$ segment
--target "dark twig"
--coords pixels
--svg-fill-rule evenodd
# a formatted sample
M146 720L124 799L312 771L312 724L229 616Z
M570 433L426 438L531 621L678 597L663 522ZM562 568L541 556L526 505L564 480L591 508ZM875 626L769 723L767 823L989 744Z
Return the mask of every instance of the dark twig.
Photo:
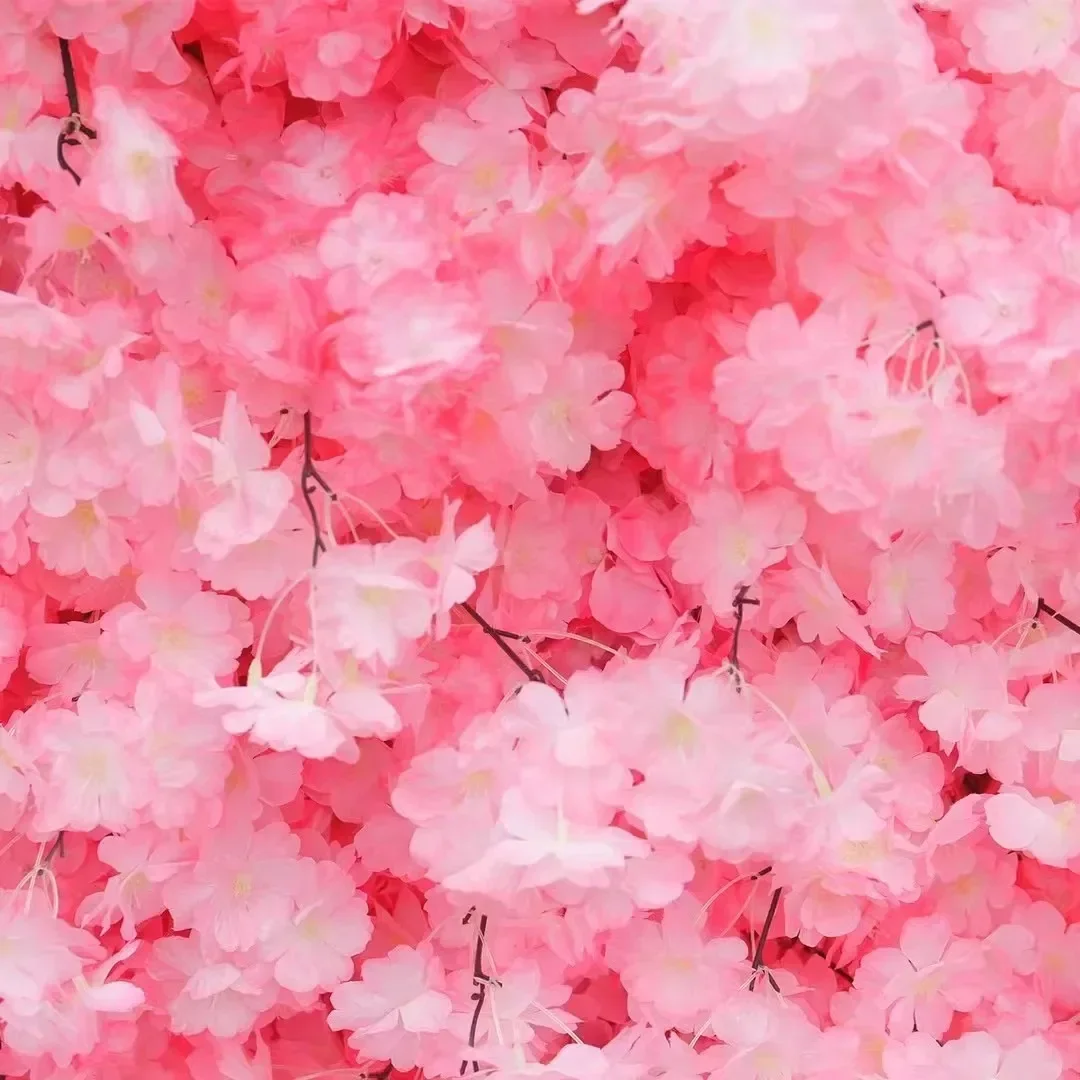
M1076 634L1080 635L1080 624L1068 618L1049 605L1041 598L1041 597L1038 599L1036 612L1034 616L1036 620L1043 613L1045 613Z
M207 68L203 49L200 41L194 41L186 43L180 47L180 51L189 56L205 71Z
M773 891L770 903L761 931L754 954L752 962L752 969L755 974L752 978L751 989L756 986L758 972L764 972L773 988L779 992L779 987L772 975L764 969L763 954L778 907L782 890L778 887Z
M56 856L63 858L65 853L64 841L65 835L64 831L59 831L52 844L43 856L41 866L48 867Z
M741 586L736 593L733 603L733 607L736 613L736 620L727 663L735 674L735 684L737 692L742 692L742 676L739 661L739 647L744 618L744 610L746 605L760 605L760 600L747 597L749 586Z
M475 1004L470 1024L468 1044L471 1049L475 1049L480 1017L485 1003L488 987L499 984L485 973L483 966L483 955L488 919L487 914L480 914L474 953L472 978L474 989L471 999ZM469 1059L463 1059L459 1069L459 1076L464 1076L470 1064ZM479 1062L473 1059L471 1063L473 1074L480 1071ZM474 909L470 909L466 917L466 921L470 918Z
M313 441L311 412L305 412L303 420L303 461L300 478L301 490L312 524L314 534L312 560L312 568L317 565L319 555L325 552L327 548L319 518L313 498L320 487L332 501L336 501L337 495L318 470L313 460Z
M506 639L519 640L524 640L523 636L500 630L494 627L467 602L462 602L459 606L480 626L484 633L490 637L498 647L522 672L531 681L542 683L546 681L540 672L530 667L507 643Z
M200 41L193 41L181 46L181 52L191 57L203 72L212 98L220 105L220 100L206 61L204 51Z
M819 947L806 947L810 953L823 959L834 973L843 980L850 985L854 983L854 977L848 972L830 962L825 951Z
M69 114L63 123L57 138L57 158L61 169L71 175L77 184L81 184L81 177L66 160L65 147L81 145L80 140L74 136L78 133L91 141L97 138L96 130L86 125L82 119L73 62L70 49L70 42L63 38L58 38Z
M51 864L58 855L62 858L65 852L64 847L65 832L60 830L49 847L36 861L30 872L31 889L38 879L47 873L51 873L50 868Z

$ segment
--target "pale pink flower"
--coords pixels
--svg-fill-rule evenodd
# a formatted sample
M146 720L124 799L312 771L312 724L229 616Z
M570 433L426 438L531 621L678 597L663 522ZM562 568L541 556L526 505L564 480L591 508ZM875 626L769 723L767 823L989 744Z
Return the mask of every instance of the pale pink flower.
M199 707L186 692L177 693L178 683L151 676L138 680L133 697L135 708L143 723L141 748L155 787L154 797L146 814L159 829L170 829L198 822L210 825L218 821L231 767L226 751L230 741L214 714Z
M353 972L353 957L362 952L373 934L366 897L357 894L355 885L346 872L333 862L302 859L294 872L293 891L296 912L290 923L282 927L262 945L262 952L274 965L274 978L282 987L297 993L332 990L349 979Z
M127 941L135 939L139 923L163 912L165 907L161 886L192 856L192 849L175 835L164 834L151 827L142 827L120 836L110 835L102 838L97 849L98 858L117 872L106 880L104 891L86 896L79 910L79 922L84 926L96 922L103 931L119 920L122 937Z
M692 504L694 523L673 540L670 551L674 560L673 571L676 580L702 585L706 596L717 611L729 611L738 586L754 584L763 570L783 560L788 547L799 540L805 527L806 515L797 498L783 488L745 495L714 490Z
M1038 294L1038 281L1033 271L1026 267L1013 264L997 265L979 266L973 273L971 291L954 294L943 299L940 328L946 339L957 346L972 345L996 345L1031 330L1036 322L1036 302Z
M311 207L336 207L344 205L351 189L348 160L355 151L353 141L339 131L330 130L306 120L298 120L287 127L280 139L281 159L267 163L262 170L262 178L273 192L285 198L294 199Z
M102 579L114 576L129 562L131 551L121 520L111 514L101 498L77 501L73 507L67 506L55 515L32 509L27 514L27 532L35 542L46 566L65 576L70 576L83 572Z
M902 1036L915 1030L939 1039L945 1033L956 1011L971 1012L978 1004L986 991L986 969L982 949L976 941L954 938L948 921L940 916L907 919L900 934L899 947L875 949L862 959L856 977L856 986L887 1012L887 1024L889 1032Z
M436 622L441 632L445 633L449 625L448 614L455 605L469 599L474 593L476 576L493 566L499 558L495 538L489 519L484 519L455 535L455 523L461 503L455 502L445 507L442 527L438 536L426 542L424 561L438 574Z
M41 434L33 418L11 401L3 400L0 404L0 501L7 502L19 497L30 487L37 469L41 443Z
M1005 685L1007 672L1002 670L998 654L988 644L950 645L933 633L907 640L908 653L925 669L926 675L906 675L897 680L897 694L905 699L921 701L918 717L925 727L936 732L949 744L961 744L971 737L975 722L984 716L999 717L1007 723L1014 710Z
M26 667L28 672L37 682L54 688L54 692L66 696L72 696L97 683L99 678L108 684L108 671L114 666L101 647L102 627L99 623L71 622L41 624L30 628L27 640Z
M499 819L508 836L496 843L492 851L492 860L519 869L522 887L534 887L564 880L581 885L605 883L609 878L609 871L621 869L630 857L645 857L651 849L649 843L619 828L567 821L558 810L538 807L529 803L519 789L513 788L503 796Z
M740 1080L763 1080L767 1077L797 1075L805 1069L821 1037L819 1032L794 1003L779 996L743 992L724 1001L712 1014L710 1028L725 1045L714 1057L718 1067L712 1075L736 1076Z
M147 394L150 404L141 397L133 398L128 405L130 423L137 450L131 453L126 446L124 457L128 472L127 487L143 505L166 505L176 498L182 480L193 478L205 451L193 438L194 432L185 411L181 371L175 363L164 361L154 371L152 395Z
M100 137L86 179L87 189L94 192L101 206L132 223L151 223L168 228L170 224L188 224L194 219L176 184L175 172L180 153L174 141L140 106L128 103L114 86L98 86L94 95L94 120Z
M329 282L330 294L337 308L347 310L363 300L369 291L387 282L397 273L431 268L436 260L436 236L426 219L426 209L423 200L408 195L370 192L362 195L353 203L348 215L334 219L323 234L318 247L319 258L332 273Z
M31 783L36 802L35 827L46 833L67 829L89 831L100 826L113 830L127 829L138 823L144 810L153 797L154 788L141 747L142 724L137 713L130 707L87 691L80 696L74 710L46 709L26 714L23 720L32 731L36 770Z
M0 820L7 824L8 816L13 812L16 816L20 815L30 790L30 775L31 758L26 748L20 744L7 728L0 728L0 799L4 800L4 813L0 816Z
M392 1032L396 1029L412 1033L429 1033L441 1031L452 1011L452 1002L444 992L445 978L441 963L428 951L397 945L385 957L366 960L362 963L359 981L344 983L331 994L333 1009L327 1017L331 1030L350 1030L349 1044L362 1045L364 1036Z
M700 905L686 896L682 901L667 908L660 922L636 919L624 930L615 934L606 951L606 959L618 971L629 996L631 1013L660 1027L699 1028L703 1018L744 981L748 953L745 943L735 938L703 939L699 917Z
M402 718L389 697L361 673L358 665L352 657L348 657L343 665L341 674L327 698L325 707L341 730L356 738L373 737L381 739L390 739L402 729Z
M236 592L247 602L276 597L287 585L299 578L310 567L312 544L309 524L296 506L286 506L274 527L258 540L235 547L220 557L200 557L197 567L200 574L218 592Z
M35 904L28 911L24 896L5 891L0 898L0 949L5 961L0 967L0 999L34 1002L45 998L50 989L72 980L82 972L85 962L99 957L102 953L101 947L91 933L74 927L43 910L44 905Z
M869 654L880 657L881 652L871 638L860 615L844 594L827 564L819 565L805 543L797 543L792 550L790 559L794 567L777 575L775 585L777 599L767 608L772 625L782 625L794 618L802 642L818 640L824 645L833 644L843 636L853 641Z
M69 1066L77 1055L90 1055L100 1042L120 1026L116 1021L139 1010L146 1000L145 992L134 983L124 980L106 981L113 970L130 956L138 946L135 942L125 947L91 971L75 975L71 982L56 990L45 999L30 1003L13 998L0 1002L0 1019L5 1021L4 1034L6 1047L29 1056L49 1056L62 1068Z
M972 50L976 63L986 70L1005 73L1034 72L1042 68L1054 68L1065 61L1080 32L1073 5L1066 0L998 0L978 7L964 28L963 37Z
M555 368L550 370L542 394L532 407L528 421L534 451L539 459L559 471L576 471L585 467L594 447L603 450L614 449L633 408L633 398L617 388L623 384L624 372L618 363L596 354L572 354L563 358Z
M423 549L413 541L397 540L385 545L353 544L336 548L321 558L313 576L312 598L314 614L322 633L337 649L350 651L360 660L380 659L391 664L398 660L406 641L416 641L431 629L435 598L414 572L423 555Z
M195 682L228 675L235 671L240 651L251 642L251 628L247 611L237 599L203 590L201 582L195 574L142 574L135 586L141 605L120 605L108 615L119 645L133 661L149 661L152 668L183 675Z
M913 625L921 630L939 632L944 630L955 608L955 590L949 579L954 564L952 548L932 538L915 536L903 538L872 561L869 595L868 621L872 632L885 634L890 640L901 641Z
M270 451L235 394L230 392L226 397L218 440L196 435L200 443L210 450L213 460L212 480L217 497L201 515L194 539L196 549L213 558L222 558L239 545L252 543L262 538L274 527L292 497L293 487L288 477L280 471L269 469Z
M270 966L242 953L225 953L199 934L190 937L168 936L154 943L150 969L162 983L175 987L175 993L170 995L167 1004L170 1030L181 1035L196 1035L206 1032L220 1040L247 1035L259 1016L274 1004L278 991L272 979Z
M360 312L349 317L341 324L337 349L341 367L348 376L361 384L376 383L381 379L396 378L421 382L471 373L484 361L483 335L476 308L476 298L461 284L444 283L415 272L401 274L379 287Z
M163 327L173 339L186 343L202 341L208 345L222 339L227 325L237 271L235 263L229 258L221 242L207 224L201 223L180 234L172 243L172 248L161 261L160 272L155 275L156 291L165 304L159 316ZM193 269L191 276L179 276L171 273L171 265L178 258Z
M202 840L195 863L165 882L164 899L177 929L193 928L226 953L242 952L271 937L285 926L295 909L291 893L299 840L283 822L275 822L255 831L247 821L231 821Z
M1035 796L1020 787L1004 790L988 798L985 813L991 837L1004 849L1028 852L1045 865L1063 867L1080 854L1080 808L1074 800L1056 800L1046 796Z
M273 672L243 686L217 688L200 692L195 700L200 705L220 713L223 729L233 735L249 734L251 738L278 751L294 750L309 758L325 758L334 756L346 742L347 736L339 729L332 716L315 700L318 688L316 676L287 671Z

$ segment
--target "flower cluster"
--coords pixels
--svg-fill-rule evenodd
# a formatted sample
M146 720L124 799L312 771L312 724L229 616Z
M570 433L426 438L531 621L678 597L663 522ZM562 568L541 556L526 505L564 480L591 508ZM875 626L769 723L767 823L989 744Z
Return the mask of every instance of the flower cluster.
M476 1076L515 1080L1078 1080L1080 1072L1080 525L1080 11L1063 0L4 0L0 30L0 1076L38 1080L276 1080Z

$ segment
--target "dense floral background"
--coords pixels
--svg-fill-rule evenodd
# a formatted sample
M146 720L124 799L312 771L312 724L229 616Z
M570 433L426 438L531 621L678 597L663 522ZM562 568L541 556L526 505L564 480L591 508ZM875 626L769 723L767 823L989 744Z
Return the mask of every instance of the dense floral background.
M1065 0L153 0L0 0L0 1074L37 1080L319 1080L323 1077L591 1080L1076 1080L1080 1075L1080 537L1080 7Z

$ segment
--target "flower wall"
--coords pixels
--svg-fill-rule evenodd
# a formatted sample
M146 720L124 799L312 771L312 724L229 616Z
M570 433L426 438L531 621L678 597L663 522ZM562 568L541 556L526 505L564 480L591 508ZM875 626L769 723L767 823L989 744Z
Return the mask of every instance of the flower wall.
M1067 0L166 0L0 0L0 1075L38 1080L319 1080L323 1077L590 1080L1074 1080L1080 1076L1080 536L1080 9Z

